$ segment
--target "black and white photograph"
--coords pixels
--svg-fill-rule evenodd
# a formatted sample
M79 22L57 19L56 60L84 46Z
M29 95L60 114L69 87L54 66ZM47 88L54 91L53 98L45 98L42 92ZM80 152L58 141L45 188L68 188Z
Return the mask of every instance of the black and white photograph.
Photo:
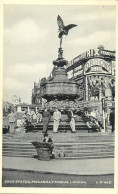
M114 163L115 155L115 102L116 46L116 4L77 4L36 4L3 4L3 88L2 113L2 188L86 188L107 188L114 189L114 182L115 167Z

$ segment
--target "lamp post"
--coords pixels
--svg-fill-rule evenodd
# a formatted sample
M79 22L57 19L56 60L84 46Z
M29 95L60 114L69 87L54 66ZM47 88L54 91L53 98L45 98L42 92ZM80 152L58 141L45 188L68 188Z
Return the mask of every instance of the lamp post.
M104 131L105 133L106 129L105 118L105 98L102 98L102 118Z

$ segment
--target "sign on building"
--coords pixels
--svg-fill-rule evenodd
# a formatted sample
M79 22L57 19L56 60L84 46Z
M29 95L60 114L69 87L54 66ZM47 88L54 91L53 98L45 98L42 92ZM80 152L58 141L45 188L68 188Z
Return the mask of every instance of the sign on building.
M102 59L96 58L95 59L91 59L85 64L84 69L84 74L88 73L89 72L97 72L102 73L100 72L104 73L108 73L111 74L111 64Z

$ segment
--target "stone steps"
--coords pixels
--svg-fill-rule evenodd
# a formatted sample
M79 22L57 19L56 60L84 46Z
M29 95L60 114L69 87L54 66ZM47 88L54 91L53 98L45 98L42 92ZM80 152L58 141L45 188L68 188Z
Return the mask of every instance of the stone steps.
M102 153L98 154L88 154L88 155L84 153L82 154L84 155L80 154L73 154L71 153L67 155L66 153L65 156L56 156L56 159L73 159L71 158L76 159L80 159L84 158L82 159L98 158L110 158L108 157L113 158L114 156L115 155L111 152L110 152L106 154L100 154ZM26 153L16 153L18 152L14 153L9 153L5 152L7 153L3 153L3 156L14 157L21 157L28 158L26 157L31 158L32 158L36 156L37 155L36 151L34 154L34 152Z
M55 134L51 133L50 136L53 140L55 146L55 150L56 158L61 159L61 158L68 159L78 159L99 158L105 158L114 157L114 134L107 133L103 134L99 133L95 134L94 133L90 134L86 133L71 134ZM31 140L33 141L37 136L37 132L33 134L11 135L9 137L9 134L3 135L3 156L18 157L29 157L31 158L38 154L34 146L32 145ZM41 135L41 140L43 136L43 134L42 133L38 134ZM23 138L25 139L23 141L22 137ZM20 142L17 141L19 140Z
M67 160L65 159L69 160L67 159L71 160L70 159L74 160L77 159L94 159L107 158L112 158L115 156L111 155L103 156L105 155L101 156L83 156L79 157L81 156L77 157L73 156L75 157L58 157L54 159L62 159ZM19 155L21 156L17 155L15 155L11 157L21 157L26 158L24 157L31 158L31 156L29 155L25 156L27 155ZM10 157L12 156L8 156L8 154L5 155L4 153L4 156Z
M58 149L64 149L69 151L73 150L75 153L76 149L77 151L82 150L82 151L86 150L87 152L95 150L97 151L100 150L114 149L114 144L112 142L109 142L102 144L103 143L99 144L92 144L94 143L89 144L85 143L87 144L72 145L71 142L69 145L65 145L64 142L62 145L58 143L56 143L54 144L57 150ZM33 150L34 150L34 146L31 144L27 144L21 145L16 143L14 146L14 144L6 143L4 144L3 145L3 149L6 150L19 150L17 149L27 151L32 149Z
M75 124L76 130L81 130L79 129L83 130L87 130L87 126L86 123L81 116L76 115L75 120ZM62 129L70 130L70 127L68 121L67 115L63 114L62 113L61 121L59 127L60 131ZM40 123L34 127L33 125L28 127L27 130L28 131L33 131L37 129L37 130L42 131L43 127L43 122ZM48 126L48 130L52 130L53 128L54 120L53 122L53 117L51 116Z
M78 133L75 134L71 133L59 133L57 134L49 133L49 135L52 139L54 143L74 143L74 144L79 142L80 143L84 143L88 142L96 143L96 141L101 143L104 142L114 142L114 134L106 133L106 135L105 135L101 133L82 133L84 134ZM9 134L3 135L3 143L8 142L14 142L31 143L33 141L42 141L43 137L43 134L41 133L35 133L31 134L32 133L28 134L16 134L9 137Z
M92 138L97 137L106 137L104 138L110 137L108 138L112 137L110 138L114 137L114 134L112 133L106 133L108 132L104 133L91 133L83 132L85 133L81 132L83 133L79 132L81 133L78 132L75 134L69 132L65 133L57 133L55 134L51 132L48 132L49 136L52 137L56 138L57 137L67 137L67 136L72 138L73 137L84 137L82 138L87 137L92 137L90 138L94 137ZM13 138L11 139L15 138L19 138L23 137L22 138L26 137L26 138L28 137L32 139L34 137L38 137L36 136L43 137L43 134L40 132L36 132L32 133L32 132L30 133L17 133L13 134L7 133L8 134L3 134L3 139L7 139L8 137L8 139Z

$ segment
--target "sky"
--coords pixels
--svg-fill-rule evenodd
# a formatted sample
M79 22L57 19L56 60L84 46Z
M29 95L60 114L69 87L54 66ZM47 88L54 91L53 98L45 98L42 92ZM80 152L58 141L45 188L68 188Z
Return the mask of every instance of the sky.
M100 45L104 45L105 49L110 50L115 50L115 41L116 43L115 32L116 28L115 23L115 6L111 5L111 6L104 5L104 6L87 5L76 6L72 5L72 6L65 5L61 6L51 5L4 5L4 31L3 38L4 36L3 55L3 89L4 91L3 100L10 102L13 95L20 97L22 102L31 103L31 96L34 82L38 82L41 78L49 76L53 67L52 61L56 59L58 55L59 41L58 35L57 16L60 15L63 20L65 25L71 24L75 24L78 26L72 29L71 29L68 36L64 36L62 45L64 52L63 54L65 59L69 61L80 54L90 49L96 48Z

